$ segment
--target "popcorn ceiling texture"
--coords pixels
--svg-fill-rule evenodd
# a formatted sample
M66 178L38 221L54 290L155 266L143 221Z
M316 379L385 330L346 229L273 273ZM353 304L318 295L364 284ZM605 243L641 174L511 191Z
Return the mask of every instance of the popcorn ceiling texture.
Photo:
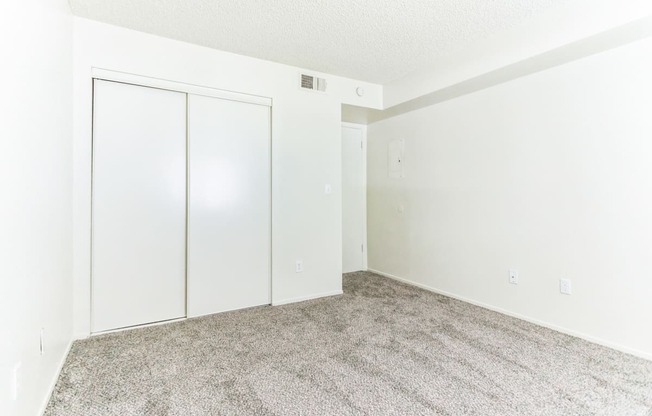
M236 53L332 74L383 84L415 71L432 67L447 53L463 48L466 43L486 37L520 24L526 24L528 19L568 0L323 0L316 1L296 0L255 1L248 0L70 0L73 13L79 16L162 36Z
M311 415L572 416L593 415L616 416L652 416L652 362L628 355L488 310L368 273L361 272L344 275L344 295L282 306L254 308L95 337L74 343L46 412L46 416L225 415Z

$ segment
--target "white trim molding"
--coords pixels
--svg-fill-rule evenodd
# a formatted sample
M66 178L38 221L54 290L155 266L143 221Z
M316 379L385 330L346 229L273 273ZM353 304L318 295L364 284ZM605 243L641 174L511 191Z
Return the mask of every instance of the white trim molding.
M51 381L45 398L39 410L39 415L44 415L45 411L53 393L62 370L69 354L74 340L69 341L67 346L58 365L57 370Z
M639 357L648 360L652 360L652 354L631 348L580 332L523 315L492 305L461 296L404 278L374 269L366 269L370 272L388 278L438 294L458 300L512 317L568 335L582 339L586 341Z
M321 298L342 295L343 293L342 289L337 291L334 291L305 296L286 299L278 301L272 303L272 306L277 306L289 304L294 303Z
M97 79L162 89L197 95L207 96L229 100L271 107L273 102L271 98L248 94L219 89L180 82L139 75L123 72L104 69L94 67L92 70L92 78Z

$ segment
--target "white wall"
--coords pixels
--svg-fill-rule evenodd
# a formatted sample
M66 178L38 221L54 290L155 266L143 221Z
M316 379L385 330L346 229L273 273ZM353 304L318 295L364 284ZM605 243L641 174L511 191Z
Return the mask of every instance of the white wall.
M268 97L272 97L272 299L275 304L341 292L341 200L340 111L342 103L382 108L382 90L380 86L328 75L328 92L324 94L300 90L297 83L301 69L219 51L104 24L75 17L74 46L74 216L75 334L80 338L89 334L90 299L89 252L90 237L91 70L94 67ZM303 260L305 272L297 274L294 270L297 258ZM359 97L354 93L357 86L365 87L365 97ZM325 183L333 184L333 193L324 195Z
M0 71L3 87L0 104L0 188L3 192L0 207L0 325L0 415L36 415L44 405L72 337L72 28L69 6L66 0L25 0L0 3L0 50L3 56ZM12 400L11 389L13 367L20 361L18 400ZM42 357L39 352L39 334L42 327L45 331L45 352Z
M368 174L369 267L441 291L571 332L652 359L652 333L650 329L652 281L652 121L652 37L621 47L455 99L369 125ZM395 138L405 138L405 179L387 178L387 143ZM570 296L559 294L559 277L572 279L574 293ZM511 267L520 270L520 285L508 285L508 271Z

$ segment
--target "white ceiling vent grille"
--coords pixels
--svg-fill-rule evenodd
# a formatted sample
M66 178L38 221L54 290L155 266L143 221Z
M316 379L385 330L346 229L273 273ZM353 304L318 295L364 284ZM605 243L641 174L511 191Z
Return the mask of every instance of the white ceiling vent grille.
M305 74L301 74L300 85L301 88L316 91L322 91L322 92L326 90L326 79L320 78Z

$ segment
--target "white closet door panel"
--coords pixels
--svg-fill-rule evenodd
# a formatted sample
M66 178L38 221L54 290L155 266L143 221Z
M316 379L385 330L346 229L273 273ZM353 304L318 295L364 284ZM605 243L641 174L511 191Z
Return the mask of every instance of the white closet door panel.
M186 94L105 81L95 81L94 96L92 222L92 331L96 332L177 318L185 316L185 233L186 211Z
M365 195L366 189L364 177L363 151L362 146L363 134L362 130L348 127L342 127L342 198L343 208L342 215L343 255L342 260L344 273L362 270L364 257L362 247L364 240L365 203Z
M188 257L188 316L197 316L270 303L270 111L269 107L201 96L188 95L189 182Z

